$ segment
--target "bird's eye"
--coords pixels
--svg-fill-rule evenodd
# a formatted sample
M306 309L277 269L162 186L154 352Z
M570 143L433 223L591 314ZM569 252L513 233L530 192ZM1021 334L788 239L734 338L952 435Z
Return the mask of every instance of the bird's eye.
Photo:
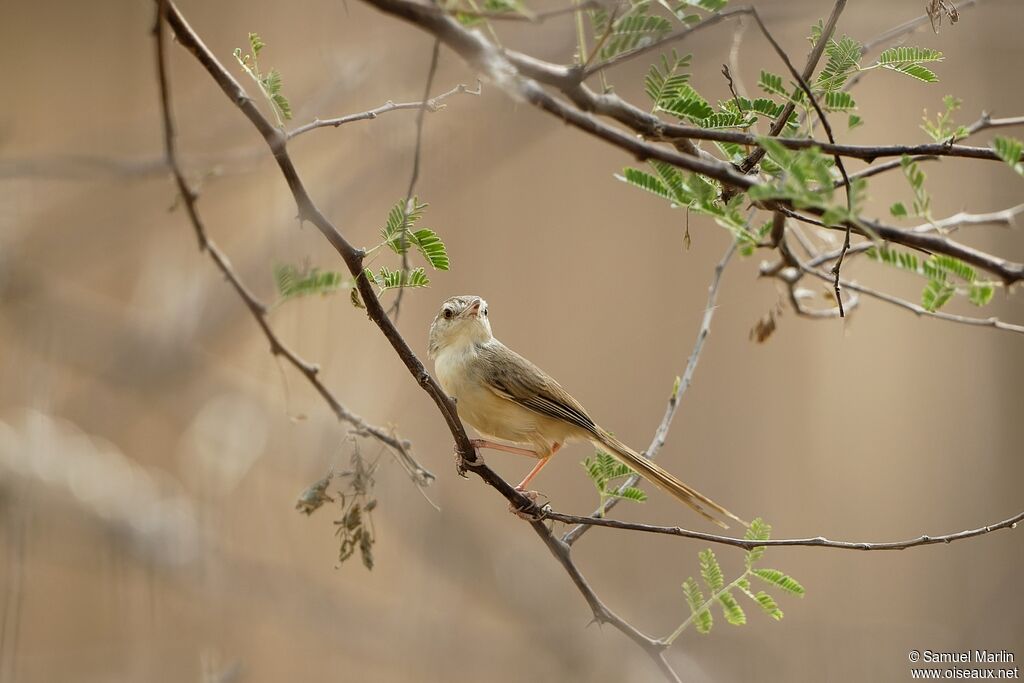
M486 318L488 315L488 309L485 308L483 311L483 314Z
M451 319L453 316L453 310L449 308L445 308L443 311L443 315L445 319Z

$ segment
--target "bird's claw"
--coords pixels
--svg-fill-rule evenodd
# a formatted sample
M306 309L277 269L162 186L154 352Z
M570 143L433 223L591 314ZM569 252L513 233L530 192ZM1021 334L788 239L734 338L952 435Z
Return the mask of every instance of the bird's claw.
M469 459L465 458L459 449L458 443L454 446L453 450L457 474L463 478L467 478L467 465L476 465L483 464L483 460L479 452L481 439L474 439L469 441L473 447L473 458Z
M537 506L537 500L539 496L544 496L545 494L532 490L525 490L517 488L516 490L531 502L528 506L519 507L513 502L509 502L509 511L524 520L534 522L543 520L550 509L550 504L546 503L541 506Z

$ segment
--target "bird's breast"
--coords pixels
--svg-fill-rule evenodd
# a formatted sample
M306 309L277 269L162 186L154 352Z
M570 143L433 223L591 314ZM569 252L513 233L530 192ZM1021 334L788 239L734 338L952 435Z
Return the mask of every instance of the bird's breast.
M445 392L455 400L460 417L482 434L500 439L521 443L532 442L538 430L538 415L513 402L501 397L486 385L485 374L479 364L486 362L480 358L474 346L464 348L447 348L438 353L435 359L435 371L438 380Z

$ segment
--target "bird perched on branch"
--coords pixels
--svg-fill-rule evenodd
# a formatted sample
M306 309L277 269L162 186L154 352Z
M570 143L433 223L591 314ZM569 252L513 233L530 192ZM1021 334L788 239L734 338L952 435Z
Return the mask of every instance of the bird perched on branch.
M595 423L581 404L540 368L505 346L493 336L489 320L487 302L477 296L456 296L445 301L431 324L429 339L429 355L434 361L436 375L442 387L455 400L460 417L486 438L473 440L475 448L489 448L535 458L539 461L516 488L522 492L567 440L584 440L610 452L616 458L714 523L726 527L714 514L726 516L746 525L742 520L626 445ZM497 439L517 445L496 442L490 439Z

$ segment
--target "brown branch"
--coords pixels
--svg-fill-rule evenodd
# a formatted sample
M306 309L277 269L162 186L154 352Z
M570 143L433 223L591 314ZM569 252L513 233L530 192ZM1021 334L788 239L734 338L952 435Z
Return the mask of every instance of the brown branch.
M706 340L710 333L712 319L717 308L716 303L723 274L737 247L733 240L715 268L708 289L707 302L695 342L682 375L678 380L678 385L669 397L665 412L644 455L649 459L655 459L666 441L671 424L684 394L691 384ZM589 526L581 524L563 534L562 541L571 546L586 532ZM590 516L594 517L602 517L617 505L621 498L611 498L603 506L599 506ZM617 488L617 493L621 494L628 488L636 486L640 479L639 474L632 474Z
M175 141L176 136L172 110L169 77L166 64L163 24L159 19L153 27L157 53L157 66L164 134L165 155L195 234L201 251L207 252L217 268L234 288L268 340L272 355L282 356L305 377L328 404L338 419L353 426L356 433L376 439L391 449L398 461L418 485L428 485L435 477L431 472L418 463L412 455L410 442L395 436L384 429L370 424L344 406L319 378L319 367L303 359L282 341L271 327L267 317L268 307L253 294L233 269L228 258L208 235L197 207L198 196L189 186L179 163Z
M288 132L287 136L289 140L315 129L327 127L338 127L342 125L358 121L375 119L379 116L389 112L403 110L414 110L435 112L443 108L443 100L457 94L480 95L481 91L479 82L475 90L469 88L464 84L458 84L453 88L434 97L415 102L396 103L389 101L383 105L367 111L328 119L317 119Z
M798 150L816 147L828 154L860 159L870 162L883 157L901 157L905 155L926 155L938 157L955 157L1002 161L991 148L941 143L873 145L836 144L811 138L791 138L771 136L758 136L748 133L719 129L707 129L687 125L666 123L660 128L662 140L673 141L678 138L727 142L751 146L759 146L759 139L770 139L788 149ZM1000 120L1016 122L1008 125L1019 125L1020 118Z
M850 221L843 225L827 225L818 220L794 211L787 206L777 204L770 207L801 222L832 230L846 230L847 224L854 233L873 239L879 238L891 242L929 253L939 253L952 256L984 270L999 277L1005 285L1011 285L1024 279L1024 264L1008 261L952 240L942 235L898 228L865 219ZM808 209L809 212L819 216L825 212L819 209Z
M874 542L836 541L821 536L815 537L758 541L689 530L679 527L650 525L603 518L586 517L547 511L545 518L570 524L583 524L623 530L675 536L736 547L747 550L759 547L807 546L860 551L883 551L902 550L925 545L944 544L985 535L998 530L1016 528L1017 524L1024 521L1024 511L1005 520L978 528L935 536L923 535L916 538L900 541Z

